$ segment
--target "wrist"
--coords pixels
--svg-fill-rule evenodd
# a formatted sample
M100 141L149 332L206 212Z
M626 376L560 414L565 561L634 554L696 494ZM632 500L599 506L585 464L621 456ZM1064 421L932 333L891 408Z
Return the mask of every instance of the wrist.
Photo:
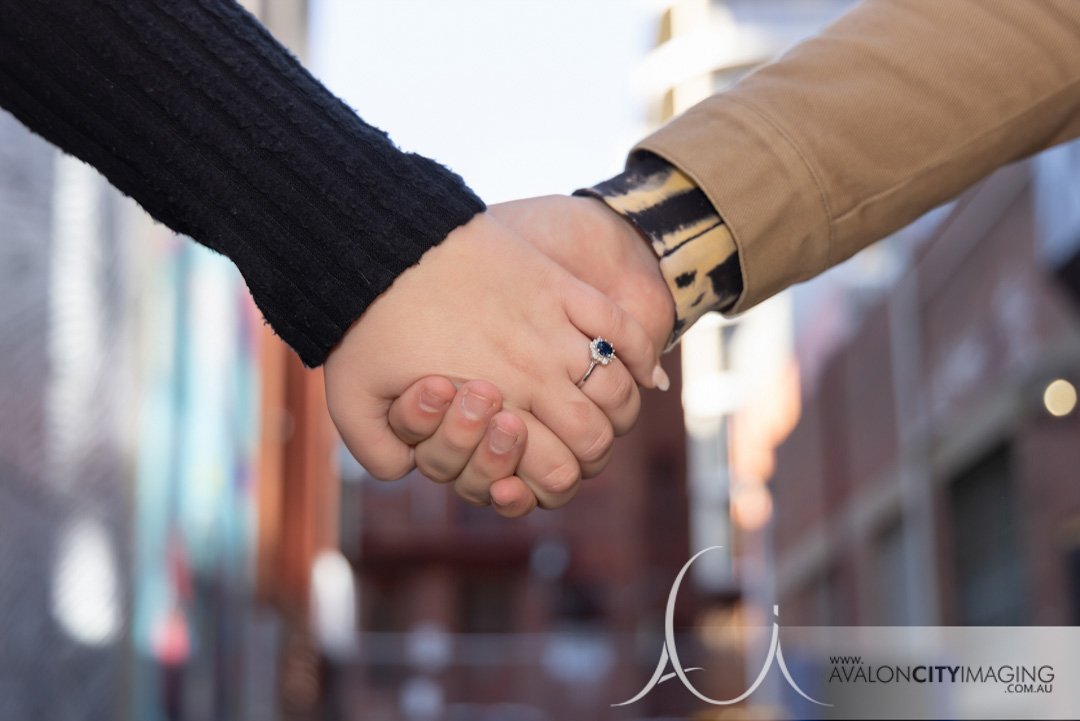
M627 217L613 209L599 198L587 197L576 197L571 199L582 205L603 230L593 237L599 238L609 238L613 253L612 272L621 274L629 287L633 287L633 297L618 298L619 302L630 310L647 331L658 348L665 348L671 339L676 318L675 302L660 267L659 259L650 246L650 241Z
M709 199L693 180L662 158L648 153L638 153L631 158L624 172L591 188L579 190L574 194L599 199L639 232L658 261L659 271L674 302L673 331L664 344L669 347L704 314L710 311L726 312L734 306L742 292L742 275L734 239Z

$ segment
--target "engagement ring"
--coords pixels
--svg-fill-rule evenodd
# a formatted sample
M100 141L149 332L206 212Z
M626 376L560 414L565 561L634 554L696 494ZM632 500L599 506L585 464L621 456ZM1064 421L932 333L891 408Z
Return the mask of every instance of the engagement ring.
M606 366L616 357L614 348L612 344L600 336L591 341L589 346L591 362L588 368L576 385L581 388L598 365Z

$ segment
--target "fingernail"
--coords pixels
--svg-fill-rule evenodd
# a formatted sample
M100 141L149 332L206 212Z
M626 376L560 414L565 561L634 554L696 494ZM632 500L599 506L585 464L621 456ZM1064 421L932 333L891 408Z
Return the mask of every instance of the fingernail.
M445 410L448 406L451 400L438 394L432 392L428 390L422 390L420 398L420 407L427 412L440 412Z
M489 445L492 451L497 454L503 454L508 452L515 446L518 441L518 435L508 432L497 426L493 426L490 431L489 436Z
M461 401L462 410L467 419L473 420L478 420L483 418L491 409L493 405L493 401L467 390Z
M667 391L670 387L670 380L667 374L661 366L657 365L654 370L652 379L656 388L662 391Z

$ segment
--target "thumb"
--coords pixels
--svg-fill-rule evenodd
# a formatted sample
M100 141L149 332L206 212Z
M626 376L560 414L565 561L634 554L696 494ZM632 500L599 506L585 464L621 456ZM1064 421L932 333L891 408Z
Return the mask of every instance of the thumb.
M327 400L331 417L344 443L350 452L369 474L380 480L396 480L410 472L415 466L412 448L396 436L388 420L392 400L366 396L344 399L328 395Z

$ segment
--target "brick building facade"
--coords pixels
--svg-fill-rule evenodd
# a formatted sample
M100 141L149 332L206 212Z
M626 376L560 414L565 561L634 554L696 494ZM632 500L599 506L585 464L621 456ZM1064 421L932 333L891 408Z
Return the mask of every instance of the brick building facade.
M830 355L817 378L806 385L801 421L780 448L772 482L776 511L774 526L777 598L788 624L1065 625L1080 623L1080 419L1075 409L1058 418L1048 411L1043 394L1055 378L1074 384L1080 381L1080 309L1041 258L1042 239L1057 230L1061 220L1048 211L1042 193L1062 191L1061 186L1047 188L1044 165L1035 159L1002 170L958 200L922 243L900 281L867 309L853 334Z

